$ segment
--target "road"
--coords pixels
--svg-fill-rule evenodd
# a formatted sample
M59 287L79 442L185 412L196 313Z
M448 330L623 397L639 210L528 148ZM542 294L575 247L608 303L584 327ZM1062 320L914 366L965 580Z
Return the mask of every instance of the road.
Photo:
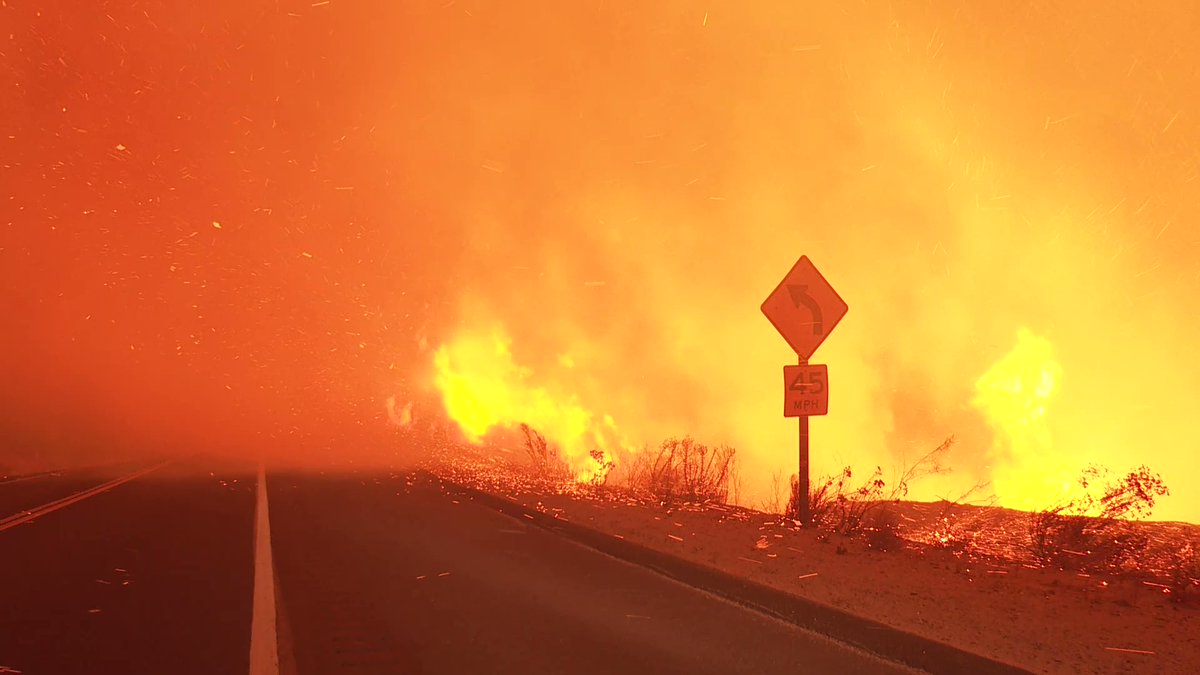
M433 479L413 473L298 473L268 472L269 520L275 571L278 651L283 675L330 673L889 673L910 672L569 541L559 536L443 491ZM67 675L75 673L217 674L249 672L255 549L256 467L190 461L171 465L0 533L0 673ZM60 474L36 489L53 500L80 488L80 478ZM0 506L23 501L4 492L15 485L0 485Z
M33 675L67 675L75 673L215 674L248 672L247 642L252 584L254 483L253 467L224 467L215 476L195 465L165 468L0 533L0 673L14 670ZM89 481L69 474L0 486L0 495L19 486L23 494L33 491L50 501L114 477L89 471Z

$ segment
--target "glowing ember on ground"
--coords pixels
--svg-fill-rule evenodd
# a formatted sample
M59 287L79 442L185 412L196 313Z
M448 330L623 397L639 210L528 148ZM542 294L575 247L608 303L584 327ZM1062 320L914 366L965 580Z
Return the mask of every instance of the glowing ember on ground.
M779 516L732 504L674 502L666 506L661 499L618 482L604 486L554 479L530 470L529 465L480 446L449 446L438 452L427 465L428 470L453 482L521 501L536 500L538 510L546 510L541 500L560 499L659 510L667 514L714 513L719 521L754 522L800 532L799 523ZM898 535L918 550L944 551L966 561L1045 568L1031 553L1031 513L997 506L900 501L886 508L898 521ZM1200 564L1200 526L1183 523L1133 522L1126 532L1146 538L1144 546L1117 566L1104 569L1109 573L1129 574L1137 578L1168 578L1188 564ZM772 546L764 536L748 543L752 549L763 550ZM1200 566L1192 572L1200 577ZM1194 581L1200 591L1200 579ZM683 524L672 521L676 528Z

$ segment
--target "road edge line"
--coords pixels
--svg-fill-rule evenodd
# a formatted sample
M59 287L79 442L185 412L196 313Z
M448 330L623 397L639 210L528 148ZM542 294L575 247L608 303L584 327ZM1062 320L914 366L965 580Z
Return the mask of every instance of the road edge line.
M137 471L133 473L78 492L30 509L25 510L4 518L0 520L0 532L10 529L89 498L98 495L150 473L166 465L168 461Z
M688 560L541 512L508 498L464 485L428 472L433 479L482 505L611 556L658 573L669 578L888 660L935 674L972 673L976 675L1031 675L1032 671L829 606L705 565Z
M249 675L280 675L277 635L274 572L271 542L265 466L260 463L257 475L255 526L255 554L249 662Z

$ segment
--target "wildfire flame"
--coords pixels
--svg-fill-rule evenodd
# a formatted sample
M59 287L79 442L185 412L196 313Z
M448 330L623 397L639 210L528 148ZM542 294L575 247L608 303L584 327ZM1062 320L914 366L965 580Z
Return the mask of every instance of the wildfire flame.
M459 95L442 144L468 143L445 183L454 187L448 215L465 233L452 299L463 310L431 328L439 390L449 413L473 440L522 421L538 429L582 467L609 414L637 447L682 435L737 448L747 506L770 501L774 472L796 472L796 424L780 417L780 369L796 359L757 309L797 257L808 254L850 306L850 312L811 360L829 365L830 414L810 420L813 476L837 475L843 467L893 469L956 436L946 464L953 470L910 486L910 498L932 500L989 481L1003 505L1029 508L1049 502L1090 463L1121 471L1144 462L1175 488L1153 515L1164 519L1200 520L1200 493L1176 485L1200 470L1192 414L1200 405L1200 316L1191 310L1200 291L1192 225L1197 219L1197 70L1181 48L1192 40L1182 16L1131 9L1099 13L1065 8L861 4L833 9L768 6L689 22L675 11L639 8L638 23L564 3L554 17L589 29L559 33L513 17L484 52L453 61ZM601 68L587 54L618 54ZM495 57L509 70L477 67Z
M5 320L0 358L0 464L41 462L43 452L81 458L132 445L262 449L262 438L304 440L304 458L323 460L330 439L439 425L423 408L436 376L445 405L467 438L486 442L520 421L539 429L584 473L591 453L683 436L737 448L746 504L770 502L773 474L797 471L797 422L780 416L780 368L797 361L758 308L800 254L809 256L851 308L811 361L829 366L829 415L811 420L812 474L887 471L955 436L950 468L911 487L910 497L931 500L988 480L1010 506L1051 498L1065 475L1095 463L1120 472L1143 463L1172 486L1153 517L1200 522L1200 432L1193 421L1200 406L1200 80L1197 2L794 2L625 2L324 3L274 22L248 2L205 3L204 22L188 2L110 15L96 3L0 2L6 22L3 185L7 216L0 220L0 301ZM273 443L282 458L299 460L295 443ZM409 426L401 401L416 400ZM371 460L375 444L354 443Z
M577 396L567 391L554 391L538 384L534 370L514 362L510 338L500 326L484 332L463 334L457 339L438 348L433 357L435 372L434 381L447 414L459 427L469 442L480 443L494 430L512 429L521 424L527 424L539 432L562 453L562 457L582 480L597 472L622 441L614 419L609 415L595 412L581 405ZM562 354L558 359L559 366L570 370L574 360Z
M1054 358L1052 344L1023 327L1018 333L1016 346L977 380L973 403L985 416L996 434L992 449L992 482L997 495L1006 506L1028 509L1044 507L1070 489L1079 468L1066 466L1054 452L1047 420L1049 406L1063 375L1062 367Z

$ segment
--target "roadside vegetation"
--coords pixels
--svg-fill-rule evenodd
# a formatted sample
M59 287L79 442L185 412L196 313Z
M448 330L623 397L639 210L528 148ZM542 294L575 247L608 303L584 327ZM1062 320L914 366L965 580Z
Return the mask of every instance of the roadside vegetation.
M658 447L647 446L636 452L622 452L616 458L599 449L590 450L591 469L582 476L582 482L590 488L620 490L653 499L662 505L724 503L735 500L738 484L736 450L728 445L706 445L689 436L665 439ZM552 481L559 481L575 477L572 468L556 447L548 442L543 434L525 423L519 426L524 437L523 447L530 470L536 478Z
M985 481L935 504L936 525L932 529L926 524L920 539L907 530L900 503L907 498L913 485L927 477L948 473L947 456L956 441L951 436L929 452L886 473L880 465L864 475L847 466L835 474L816 477L810 485L809 503L812 525L821 541L859 539L873 550L892 551L912 542L947 551L964 559L978 556L977 543L985 539L993 549L998 541L1017 557L1041 566L1085 573L1139 573L1150 542L1145 529L1137 525L1151 515L1157 499L1170 493L1162 477L1143 465L1121 476L1096 465L1083 470L1069 494L1025 516L1025 530L997 529L988 519L995 501ZM531 473L543 482L580 484L590 494L632 497L670 509L682 506L737 503L739 480L736 449L725 445L707 445L689 436L668 439L635 452L623 451L614 456L598 449L591 450L591 470L580 477L559 450L537 430L522 424L523 448ZM1169 573L1160 588L1178 602L1200 605L1200 547L1185 542L1170 552ZM796 476L790 477L788 490L781 471L772 476L773 491L760 506L762 512L778 514L793 527L799 527Z
M565 480L572 477L572 471L566 460L560 453L558 448L548 443L544 435L526 424L521 424L520 428L524 436L523 448L530 462L532 471L537 477L555 481Z
M687 437L666 439L656 449L648 447L626 458L625 467L621 474L623 486L633 492L654 497L663 505L669 506L681 503L699 504L729 502L736 487L736 450L726 445L714 446L707 445Z
M1051 506L1031 513L1029 519L1029 546L1034 558L1041 564L1082 571L1118 571L1129 563L1135 564L1148 545L1148 537L1134 527L1134 523L1151 515L1157 498L1168 495L1169 491L1161 477L1142 466L1121 477L1115 477L1104 467L1090 466L1080 474L1076 486L1067 497L1058 500Z
M888 479L879 465L864 479L855 480L853 468L845 466L839 474L822 476L811 483L808 497L810 518L813 526L824 532L865 538L871 547L880 550L891 550L901 545L902 541L899 530L899 519L891 507L907 497L911 484L927 476L948 473L949 469L945 464L945 457L954 443L953 437L949 437L938 446L913 462L904 464ZM792 476L790 495L784 513L786 517L795 520L799 519L799 488L797 478Z

